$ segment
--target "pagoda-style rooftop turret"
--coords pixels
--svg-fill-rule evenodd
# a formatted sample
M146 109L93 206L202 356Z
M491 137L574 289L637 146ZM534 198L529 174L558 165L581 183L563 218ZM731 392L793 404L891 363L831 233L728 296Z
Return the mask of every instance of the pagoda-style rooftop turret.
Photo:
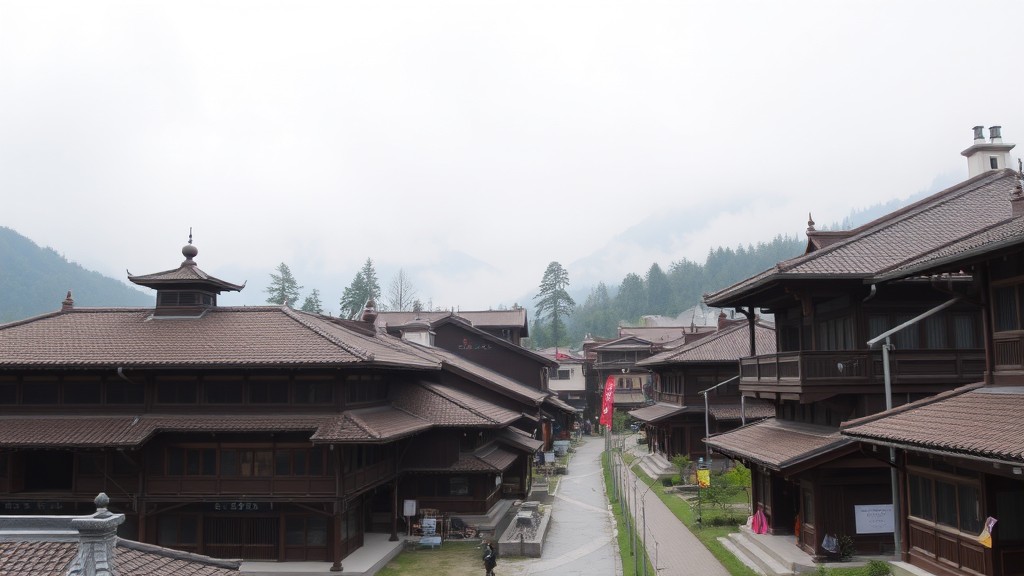
M128 278L132 283L157 290L157 300L155 316L200 316L205 310L216 306L217 295L224 291L241 291L245 286L230 283L212 276L199 269L194 259L198 254L198 250L192 243L192 236L190 231L188 243L181 249L185 259L178 268L146 275L135 276L128 272Z

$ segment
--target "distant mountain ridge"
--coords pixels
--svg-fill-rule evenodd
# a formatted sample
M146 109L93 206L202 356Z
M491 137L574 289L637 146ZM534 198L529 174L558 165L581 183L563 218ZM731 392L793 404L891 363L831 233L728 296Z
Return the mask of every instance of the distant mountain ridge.
M76 306L89 307L118 306L153 306L156 295L138 290L123 282L86 269L76 263L69 261L52 248L43 248L11 228L0 226L0 324L59 310L67 292L71 291Z

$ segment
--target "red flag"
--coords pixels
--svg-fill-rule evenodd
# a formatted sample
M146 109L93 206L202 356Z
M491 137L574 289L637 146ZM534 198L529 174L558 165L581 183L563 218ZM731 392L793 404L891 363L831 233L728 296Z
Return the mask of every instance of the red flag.
M612 415L614 407L615 381L615 377L610 375L607 378L604 389L602 405L602 411L600 416L599 423L611 428L613 420Z

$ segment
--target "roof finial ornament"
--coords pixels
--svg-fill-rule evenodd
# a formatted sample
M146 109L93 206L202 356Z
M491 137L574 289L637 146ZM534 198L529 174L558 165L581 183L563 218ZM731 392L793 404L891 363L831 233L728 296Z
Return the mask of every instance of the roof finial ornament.
M810 212L808 214L808 220L807 224L808 224L807 232L811 232L815 231L815 222L814 222Z
M74 302L71 290L68 290L66 297L62 302L61 311L68 311L74 309Z
M181 265L186 265L195 266L194 258L198 253L198 249L193 244L192 226L189 230L188 244L182 248L182 253L186 259Z

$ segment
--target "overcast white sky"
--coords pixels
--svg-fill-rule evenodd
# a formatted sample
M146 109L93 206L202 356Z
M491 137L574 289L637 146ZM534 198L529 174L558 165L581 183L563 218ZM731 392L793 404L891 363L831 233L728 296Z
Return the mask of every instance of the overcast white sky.
M420 297L438 306L478 309L507 305L533 294L549 261L560 261L574 278L572 263L601 250L619 233L665 214L681 214L660 245L625 249L602 276L608 283L684 257L702 262L710 246L746 244L804 231L807 211L821 224L841 220L850 210L919 192L941 177L966 178L966 162L958 153L971 144L971 126L1002 124L1005 141L1024 143L1024 2L954 1L626 1L194 2L0 1L0 222L87 267L118 278L176 267L190 226L194 229L200 268L231 282L249 281L247 290L226 303L261 304L270 272L282 261L335 312L339 296L367 256L374 259L384 287L400 266L409 271Z

